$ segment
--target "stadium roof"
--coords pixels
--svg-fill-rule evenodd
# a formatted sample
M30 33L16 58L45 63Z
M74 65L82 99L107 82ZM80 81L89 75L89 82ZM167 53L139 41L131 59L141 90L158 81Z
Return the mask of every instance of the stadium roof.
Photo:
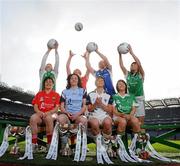
M145 107L146 109L159 108L174 107L180 107L180 98L164 98L166 99L151 100L145 102Z
M30 91L23 91L23 89L19 87L13 86L11 87L6 84L7 83L1 82L0 83L0 99L6 100L7 99L8 99L15 102L20 102L26 104L31 104L31 102L34 96L34 93Z

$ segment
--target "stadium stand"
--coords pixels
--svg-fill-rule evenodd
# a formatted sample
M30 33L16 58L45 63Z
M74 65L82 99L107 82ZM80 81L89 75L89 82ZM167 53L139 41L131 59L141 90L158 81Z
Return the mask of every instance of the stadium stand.
M145 125L143 126L151 136L151 143L155 143L156 142L169 146L179 149L180 149L180 145L168 141L168 139L180 139L180 102L179 98L166 98L168 99L158 100L154 100L146 101L145 106L146 108Z
M180 104L178 99L176 98L171 99L157 100L151 101L147 101L146 104L146 111L145 124L175 124L179 123L180 118L180 114L179 112L180 108ZM171 103L172 100L172 105Z

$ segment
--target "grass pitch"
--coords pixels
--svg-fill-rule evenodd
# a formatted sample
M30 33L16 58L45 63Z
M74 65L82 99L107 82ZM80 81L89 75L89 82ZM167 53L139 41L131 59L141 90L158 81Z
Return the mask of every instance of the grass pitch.
M6 164L9 163L7 166L12 165L19 166L23 165L30 166L34 165L41 166L65 166L69 165L86 166L84 165L91 166L98 165L96 161L96 157L95 155L96 151L96 147L95 144L88 144L89 152L87 153L86 162L75 162L73 161L73 157L64 157L58 156L58 159L54 161L55 160L49 160L45 159L46 154L44 153L40 153L34 154L34 159L32 160L18 160L19 157L23 156L24 152L24 146L25 148L24 142L20 142L19 145L21 150L19 155L10 155L8 150L4 156L0 158L0 165L6 166ZM163 145L156 143L152 145L154 146L153 147L164 156L167 157L180 160L180 150ZM180 164L171 163L167 163L160 161L156 160L152 160L153 162L148 164L146 163L140 164L142 163L125 163L121 161L117 158L118 159L113 159L111 160L115 163L112 165L123 165L128 166L133 165L131 166L147 165L151 166L157 165L161 166L165 165L172 166L176 166L180 165ZM175 142L180 144L180 139L179 141L175 141ZM12 146L12 145L8 148L10 149Z

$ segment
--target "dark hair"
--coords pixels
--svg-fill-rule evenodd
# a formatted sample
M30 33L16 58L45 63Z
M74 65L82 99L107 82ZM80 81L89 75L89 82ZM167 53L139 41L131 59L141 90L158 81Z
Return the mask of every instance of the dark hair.
M138 72L139 74L139 66L137 62L133 62L132 61L131 66L134 64L137 64L138 68L137 74ZM130 71L131 73L132 75L132 71Z
M131 65L133 64L137 64L137 62L132 62Z
M82 88L81 80L79 76L76 74L70 74L69 76L68 74L67 80L67 84L66 89L70 89L71 87L70 80L73 75L77 76L78 80L78 85L76 85L80 88Z
M119 82L123 82L124 83L126 88L125 89L125 93L127 93L127 85L125 81L121 79L117 81L116 88L117 92L119 92L118 85Z
M45 87L45 82L49 79L51 79L54 85L54 79L51 77L46 77L43 82L43 87L42 88L44 91Z

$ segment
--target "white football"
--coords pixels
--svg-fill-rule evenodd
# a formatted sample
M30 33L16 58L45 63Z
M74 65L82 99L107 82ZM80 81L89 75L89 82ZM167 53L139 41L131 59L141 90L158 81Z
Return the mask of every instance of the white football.
M58 43L57 40L53 39L50 39L47 44L48 47L52 49L54 49Z
M123 43L121 43L117 48L118 52L121 54L125 54L129 52L129 44L125 42Z
M90 52L96 51L98 48L97 44L93 42L89 42L86 47L87 51Z
M77 31L81 31L83 28L83 24L79 22L75 24L75 30Z

